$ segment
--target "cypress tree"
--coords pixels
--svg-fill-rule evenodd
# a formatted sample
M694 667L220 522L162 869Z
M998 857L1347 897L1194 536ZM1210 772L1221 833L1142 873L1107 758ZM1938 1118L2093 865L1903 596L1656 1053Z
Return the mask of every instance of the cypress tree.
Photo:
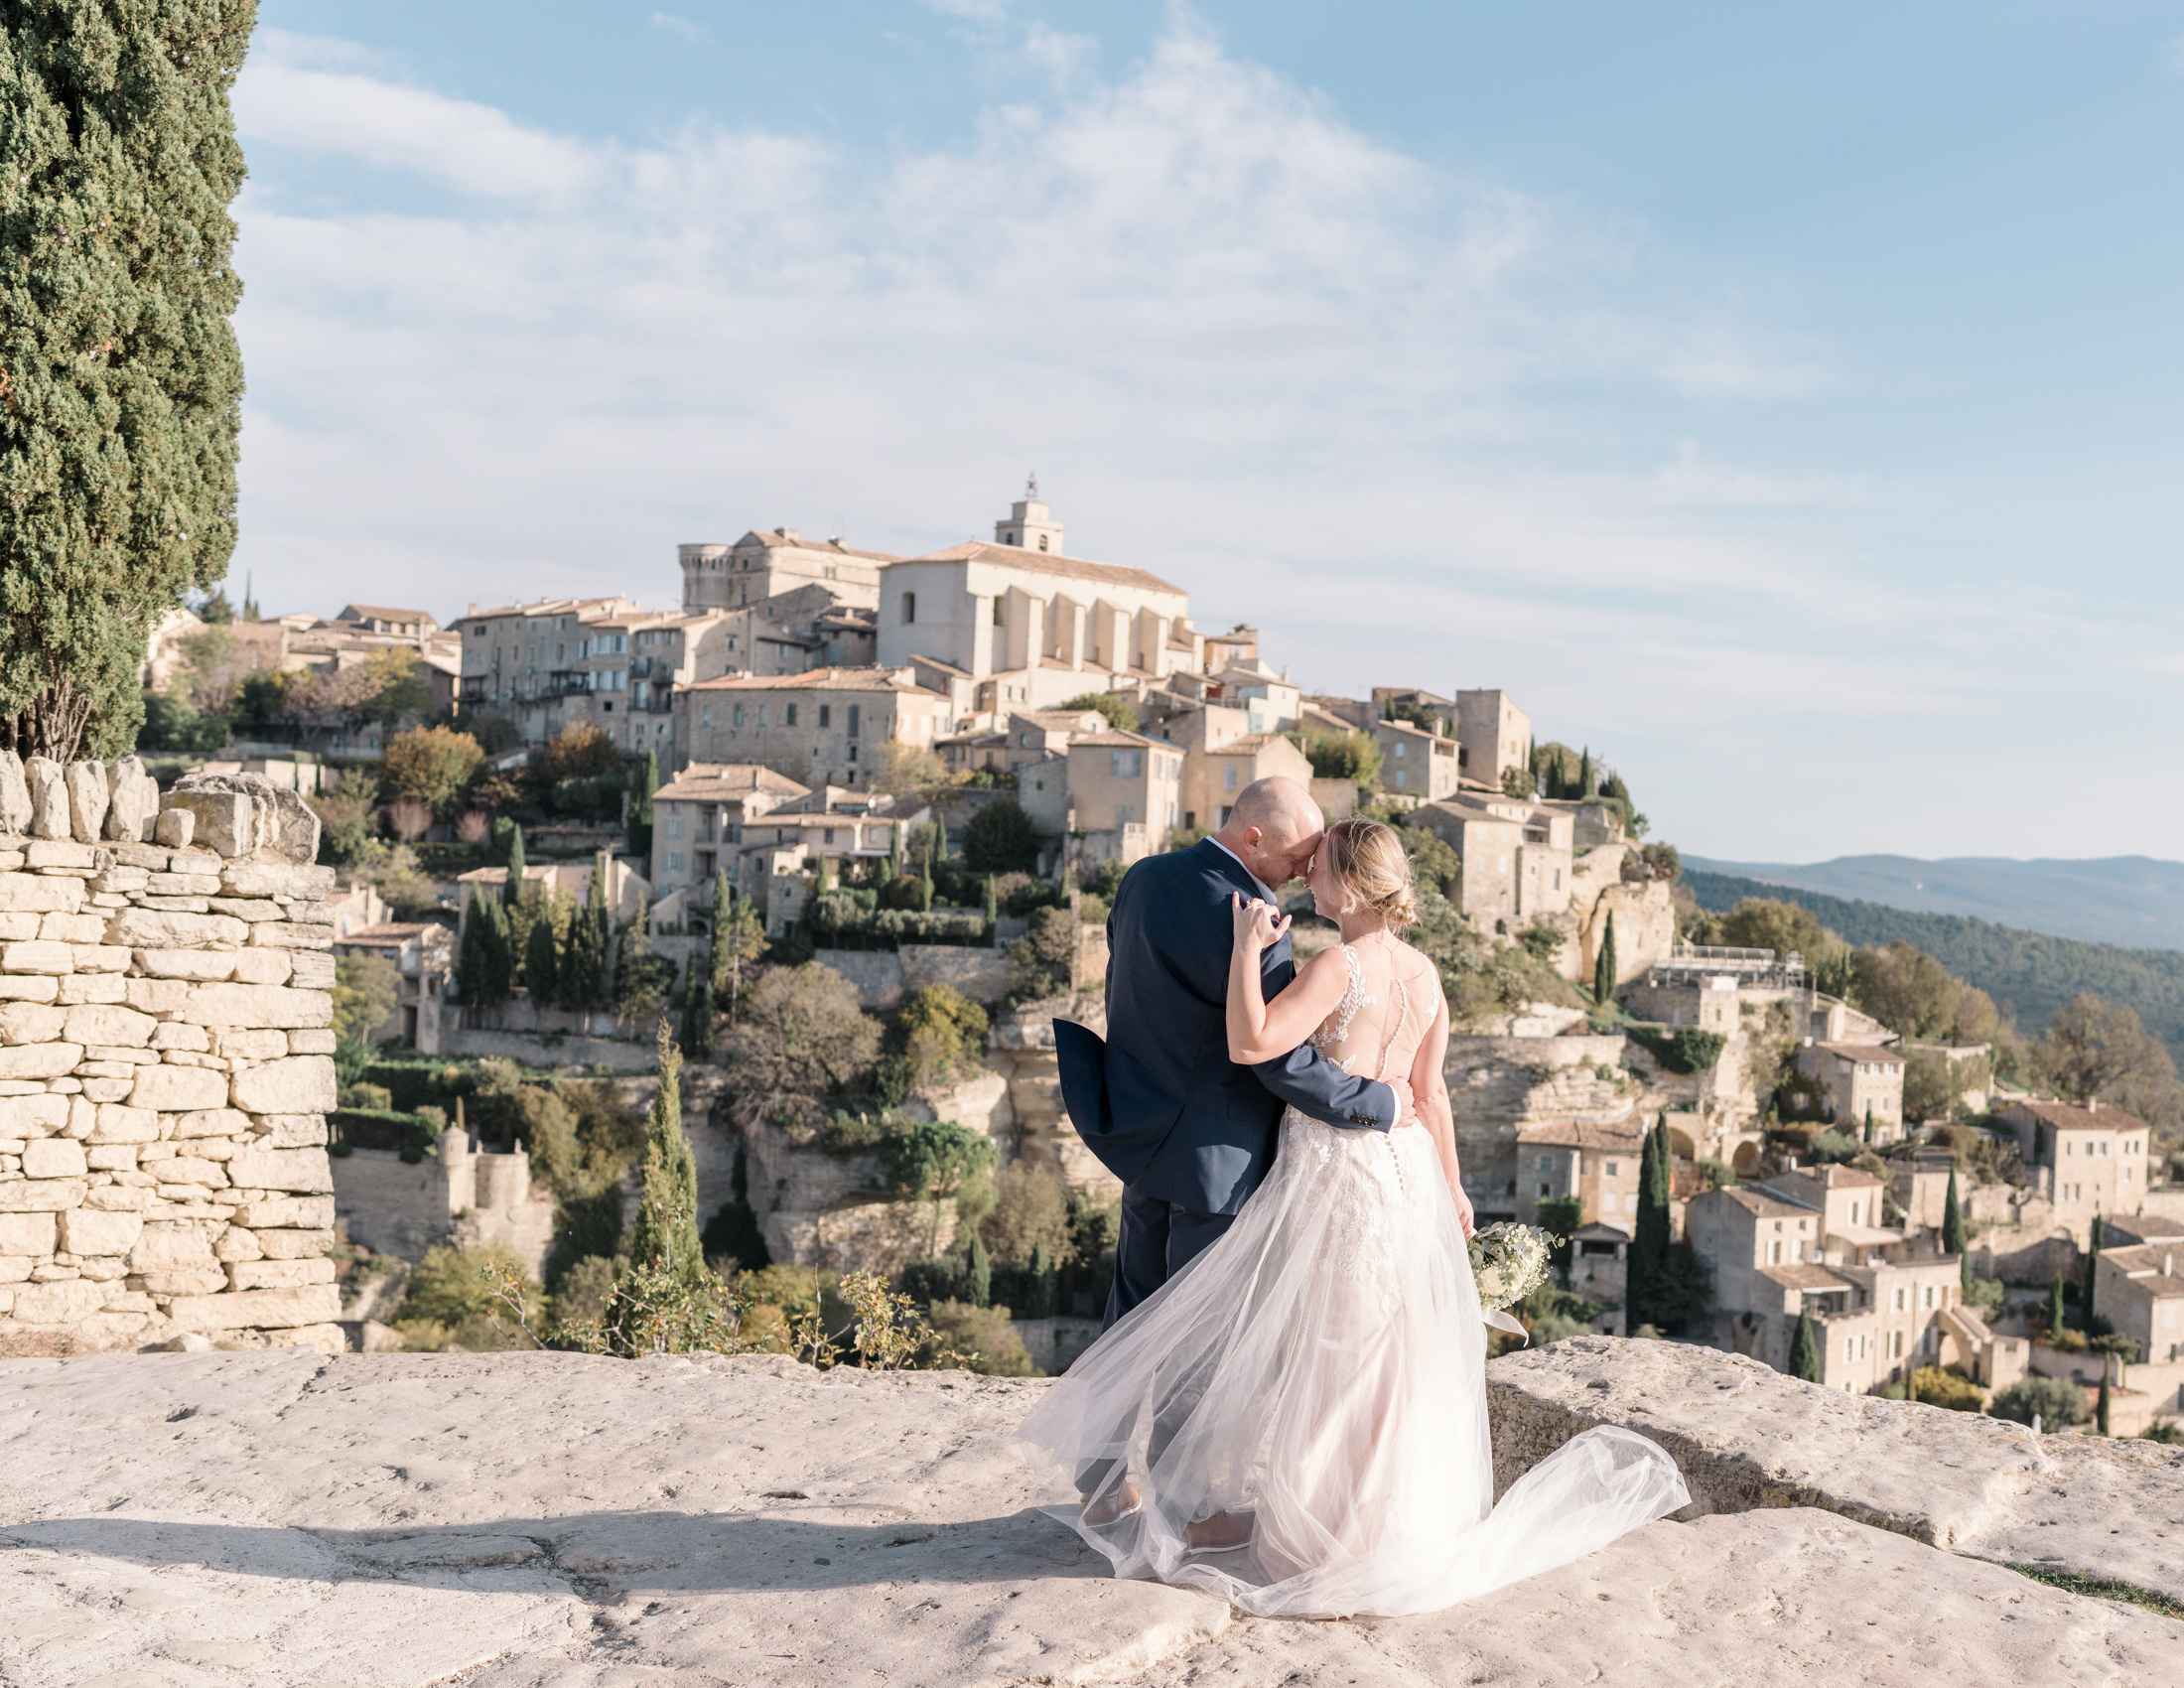
M2064 1312L2063 1276L2059 1271L2053 1278L2047 1313L2049 1337L2051 1341L2065 1329Z
M60 760L114 757L132 749L143 715L138 676L151 625L187 591L223 578L235 543L241 362L230 319L240 298L229 207L245 176L228 99L254 25L255 0L197 0L188 6L74 5L19 0L0 15L0 748Z
M1957 1174L1953 1167L1946 1187L1945 1207L1942 1222L1942 1246L1944 1252L1968 1257L1968 1235L1962 1212Z
M930 913L933 906L935 887L932 871L933 845L928 834L923 854L919 888L921 912Z
M704 1261L696 1215L696 1175L691 1147L682 1125L679 1086L681 1055L665 1024L657 1030L659 1085L649 1116L640 1200L629 1238L629 1258L638 1265L662 1264L683 1285L701 1286L710 1272Z
M659 786L657 750L647 749L628 810L627 829L627 843L630 853L639 857L648 857L651 849L653 821L653 796Z
M1596 958L1593 991L1595 1003L1603 1006L1613 998L1619 964L1617 952L1613 910L1607 915L1600 948Z
M1587 746L1581 754L1579 769L1577 794L1580 798L1593 796L1593 774Z
M503 902L512 907L520 902L524 884L525 853L522 829L519 825L511 830L502 897Z
M985 884L985 919L990 928L998 922L998 895L995 875L988 875Z
M973 1306L984 1308L991 1305L991 1257L981 1238L975 1231L970 1239L965 1277L966 1298Z
M1820 1382L1821 1368L1818 1344L1809 1312L1801 1310L1788 1355L1788 1375L1814 1384Z
M606 902L606 859L603 852L597 859L585 907L572 917L569 941L562 955L557 981L559 1006L576 1013L594 1007L600 995L609 944L609 928Z
M710 979L706 973L692 966L692 976L686 990L682 1043L692 1058L703 1061L710 1058L714 1049L714 1026L715 1012Z
M550 1006L558 1000L561 956L565 943L563 932L565 918L559 900L550 891L534 910L527 939L523 970L523 978L533 1005L540 1008Z
M2090 1246L2087 1253L2081 1290L2081 1322L2090 1331L2092 1323L2098 1257L2103 1245L2103 1219L2097 1212L2092 1219L2090 1229Z
M2099 1381L2096 1410L2096 1429L2102 1437L2111 1437L2111 1355L2103 1352L2103 1367Z
M1645 1135L1641 1157L1639 1200L1628 1257L1626 1299L1626 1330L1636 1331L1640 1325L1655 1323L1657 1291L1670 1241L1671 1152L1665 1113L1659 1124Z
M457 969L462 1001L470 1008L486 1007L490 967L487 955L486 918L483 912L485 901L473 890L466 913Z
M1055 1286L1055 1273L1045 1241L1035 1242L1030 1262L1024 1317L1028 1319L1051 1317L1053 1313Z

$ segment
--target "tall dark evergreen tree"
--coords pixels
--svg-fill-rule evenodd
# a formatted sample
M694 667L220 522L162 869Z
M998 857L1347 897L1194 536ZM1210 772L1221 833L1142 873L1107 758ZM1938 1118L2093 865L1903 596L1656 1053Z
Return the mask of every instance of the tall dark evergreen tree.
M1664 1113L1656 1127L1645 1134L1642 1148L1638 1199L1626 1276L1626 1329L1635 1332L1640 1325L1658 1324L1659 1290L1670 1241L1670 1206L1672 1183L1671 1147Z
M639 1205L629 1235L629 1257L634 1264L663 1266L683 1285L703 1285L709 1274L703 1255L696 1215L696 1177L692 1148L683 1129L679 1093L680 1054L664 1022L657 1030L659 1083L649 1117Z
M1809 1312L1801 1310L1788 1354L1788 1374L1795 1378L1816 1383L1820 1382L1821 1364L1818 1343Z
M610 937L609 914L606 898L607 857L603 851L595 858L594 874L585 907L572 918L569 941L562 955L557 983L559 1006L574 1013L589 1010L597 1004L602 989Z
M524 837L519 824L513 830L510 836L506 866L506 878L503 888L502 901L511 908L520 902L524 885L525 863Z
M2102 1370L2098 1387L2095 1421L2098 1434L2104 1437L2111 1437L2111 1372L2114 1358L2105 1351L2102 1358Z
M537 905L529 929L522 972L531 1003L536 1007L546 1007L558 1002L561 959L566 940L566 924L562 900L549 894Z
M715 1043L714 1032L715 1010L710 978L705 970L693 966L685 994L682 1042L691 1058L702 1061L711 1058Z
M1595 1003L1604 1005L1613 998L1619 965L1616 942L1613 910L1607 914L1599 952L1596 958L1593 992Z
M1589 797L1594 794L1593 785L1593 771L1589 756L1589 750L1587 746L1581 754L1578 777L1578 790L1576 794L1580 797Z
M481 1009L491 1007L507 998L514 972L505 908L497 898L474 894L470 901L458 970L462 997L467 1006Z
M992 1262L990 1254L981 1238L975 1231L969 1242L965 1275L965 1298L974 1306L983 1308L991 1305Z
M235 543L241 359L230 320L242 291L230 259L236 228L228 210L245 176L228 99L255 22L255 0L198 0L162 5L116 0L10 0L0 8L0 747L60 759L114 756L132 749L143 712L137 677L151 625L188 591L223 577Z
M658 760L656 751L647 749L629 804L626 832L629 851L637 857L646 857L650 854L653 826L653 797L659 786Z
M1963 1216L1957 1174L1953 1167L1946 1189L1941 1240L1944 1252L1966 1256L1969 1251L1967 1230Z
M2052 1281L2047 1313L2049 1337L2050 1341L2065 1329L2064 1304L2064 1286L2062 1274L2057 1271Z
M2103 1219L2097 1212L2092 1219L2090 1229L2090 1244L2086 1257L2081 1288L2081 1324L2091 1331L2099 1253L2104 1245Z

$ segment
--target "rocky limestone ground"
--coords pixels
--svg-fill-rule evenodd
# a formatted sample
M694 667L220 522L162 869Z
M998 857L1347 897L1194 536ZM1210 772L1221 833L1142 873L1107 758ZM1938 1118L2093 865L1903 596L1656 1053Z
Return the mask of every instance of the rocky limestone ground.
M1325 1623L1256 1621L1201 1594L1116 1580L1037 1504L1053 1497L1012 1454L1009 1433L1045 1383L942 1374L818 1373L777 1358L612 1360L560 1354L328 1356L294 1349L0 1362L0 1680L13 1688L138 1688L231 1684L469 1685L1153 1683L1157 1684L1724 1684L1791 1676L1807 1682L2170 1684L2184 1681L2184 1625L2125 1605L2064 1593L1978 1558L2031 1556L2173 1587L2179 1465L2090 1443L2044 1442L1934 1410L1855 1403L1698 1348L1581 1337L1492 1368L1498 1455L1504 1477L1587 1421L1638 1423L1657 1432L1692 1476L1696 1505L1567 1569L1431 1618Z

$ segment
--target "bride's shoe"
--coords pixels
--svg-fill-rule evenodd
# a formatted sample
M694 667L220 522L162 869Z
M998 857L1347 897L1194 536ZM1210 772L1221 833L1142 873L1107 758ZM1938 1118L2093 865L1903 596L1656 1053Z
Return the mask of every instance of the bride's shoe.
M1095 1529L1111 1528L1142 1513L1144 1505L1142 1494L1133 1482L1125 1479L1115 1489L1083 1504L1079 1519L1085 1527Z
M1256 1535L1257 1523L1255 1511L1219 1511L1205 1518L1193 1521L1184 1528L1184 1539L1187 1549L1196 1552L1215 1552L1231 1550L1250 1544Z

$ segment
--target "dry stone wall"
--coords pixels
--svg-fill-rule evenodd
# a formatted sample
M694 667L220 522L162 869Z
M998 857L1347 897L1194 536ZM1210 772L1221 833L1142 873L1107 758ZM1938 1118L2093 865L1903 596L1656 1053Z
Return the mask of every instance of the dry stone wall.
M0 1355L167 1345L341 1346L330 1247L335 1239L325 1112L335 1104L332 929L325 911L334 873L314 866L319 823L299 796L257 775L190 775L164 798L136 759L68 765L0 752Z

